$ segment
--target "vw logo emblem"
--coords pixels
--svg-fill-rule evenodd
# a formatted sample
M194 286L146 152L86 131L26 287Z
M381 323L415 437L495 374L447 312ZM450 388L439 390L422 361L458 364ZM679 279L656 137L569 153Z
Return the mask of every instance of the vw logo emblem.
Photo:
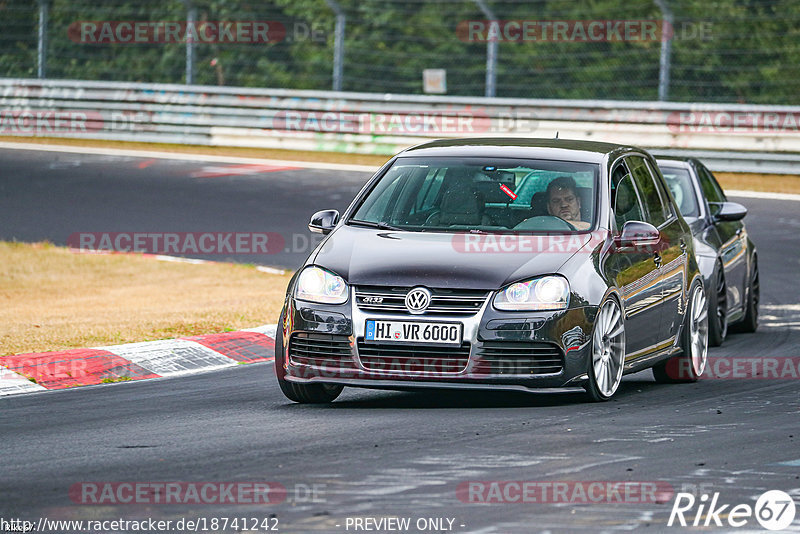
M423 314L430 304L431 300L431 292L427 289L423 287L417 287L408 292L405 298L405 305L408 311L412 314Z

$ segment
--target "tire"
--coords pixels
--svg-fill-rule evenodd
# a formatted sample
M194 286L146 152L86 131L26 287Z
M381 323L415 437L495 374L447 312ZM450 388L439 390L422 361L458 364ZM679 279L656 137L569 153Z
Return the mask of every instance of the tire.
M735 331L745 333L755 333L758 327L759 314L760 288L758 266L756 257L754 257L753 270L749 283L750 283L744 319L735 325Z
M656 365L652 369L655 380L660 383L669 383L696 382L703 373L707 362L708 344L708 320L709 316L704 289L701 284L695 283L691 289L681 335L681 354Z
M594 325L588 370L588 381L585 386L589 399L594 402L601 402L609 400L617 390L622 379L625 355L625 335L624 318L620 306L615 299L609 297L600 307Z
M709 345L716 347L721 346L725 339L727 334L728 326L727 315L728 311L727 298L727 288L723 269L719 264L717 273L714 279L714 285L708 296L709 341Z
M343 386L331 384L301 384L289 382L285 378L284 362L283 317L283 312L281 312L278 323L275 341L275 371L278 384L284 396L293 402L307 404L326 404L331 402L337 398L343 390Z

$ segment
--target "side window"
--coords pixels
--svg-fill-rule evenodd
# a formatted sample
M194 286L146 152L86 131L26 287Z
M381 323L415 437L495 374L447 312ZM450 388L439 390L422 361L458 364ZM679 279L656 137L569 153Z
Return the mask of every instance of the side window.
M644 220L658 227L666 221L666 218L658 188L643 158L639 156L632 156L626 158L634 182L641 196L645 211L646 218Z
M379 195L370 194L366 202L359 208L359 212L363 211L365 220L378 220L391 209L395 211L397 200L402 188L401 184L411 170L400 168L394 171L394 176L388 175L377 185L384 190ZM393 173L393 170L388 171Z
M626 222L633 220L644 221L642 208L632 178L630 174L626 174L621 179L614 189L614 213L617 230L620 231Z
M665 181L658 167L653 164L649 161L645 160L650 173L654 180L662 203L662 208L665 215L668 220L675 216L676 216L676 211L665 186Z
M620 162L613 170L611 174L611 186L613 191L624 177L628 174L627 168L624 162Z
M717 203L727 201L724 193L716 180L708 169L702 165L697 165L698 175L703 193L708 201Z

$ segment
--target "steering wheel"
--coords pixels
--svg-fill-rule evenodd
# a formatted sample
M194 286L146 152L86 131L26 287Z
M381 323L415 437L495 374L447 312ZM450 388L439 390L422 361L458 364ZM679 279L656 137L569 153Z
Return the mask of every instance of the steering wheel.
M434 209L431 214L427 217L425 221L424 225L432 224L436 217L440 215L442 210L438 209Z
M554 231L567 229L573 231L577 231L577 228L567 221L556 216L548 215L544 215L540 216L535 216L522 221L513 228L513 230L554 230Z

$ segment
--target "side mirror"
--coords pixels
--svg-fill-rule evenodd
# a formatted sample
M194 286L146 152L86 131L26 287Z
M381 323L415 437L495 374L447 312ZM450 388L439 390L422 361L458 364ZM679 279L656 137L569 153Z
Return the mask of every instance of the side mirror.
M714 219L718 221L738 221L745 217L747 213L747 208L740 204L735 202L725 201L716 205L719 207L714 215Z
M314 233L328 234L337 224L340 216L338 210L323 210L317 212L312 216L308 226L309 230Z
M652 224L640 221L629 221L624 224L621 234L615 238L615 244L619 247L637 247L653 245L657 244L660 240L660 233Z

